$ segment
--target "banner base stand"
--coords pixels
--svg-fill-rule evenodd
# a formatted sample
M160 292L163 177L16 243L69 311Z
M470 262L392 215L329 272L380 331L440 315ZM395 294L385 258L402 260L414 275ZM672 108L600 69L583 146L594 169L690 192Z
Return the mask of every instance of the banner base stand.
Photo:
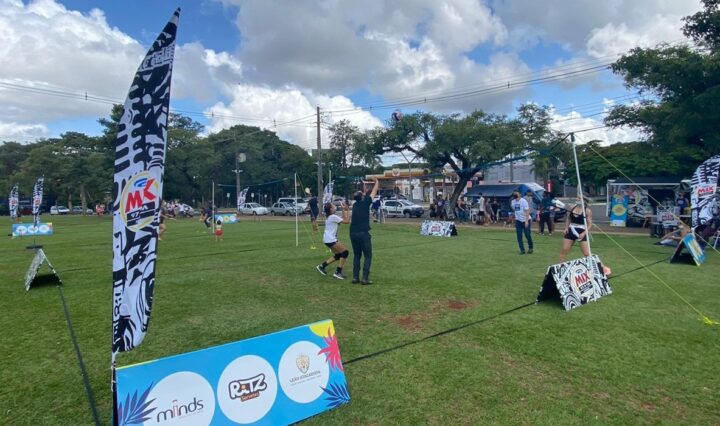
M571 310L607 295L612 294L612 290L609 284L608 279L604 272L604 268L598 256L594 255L590 257L577 259L549 266L536 300L537 303L549 299L560 300L565 310Z
M25 275L25 288L28 292L33 282L37 281L36 278L39 278L37 274L43 264L47 264L51 272L51 277L55 278L59 286L63 284L58 273L52 265L42 249L40 245L39 248L35 249L35 255ZM37 247L35 245L27 247Z
M25 247L29 250L33 250L42 249L44 247L43 245L33 244Z
M705 254L695 238L694 234L688 233L679 243L669 260L669 263L678 263L676 262L695 264L699 267L705 260Z

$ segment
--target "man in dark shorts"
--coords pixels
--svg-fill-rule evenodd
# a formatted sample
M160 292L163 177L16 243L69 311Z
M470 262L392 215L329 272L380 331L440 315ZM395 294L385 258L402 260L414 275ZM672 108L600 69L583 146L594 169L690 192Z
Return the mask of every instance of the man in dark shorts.
M312 225L314 234L318 232L317 218L319 214L319 210L318 201L317 197L313 196L308 202L308 204L310 211L310 218Z
M369 276L372 257L372 248L370 232L370 208L378 190L379 182L375 177L373 187L369 194L367 192L357 191L354 195L354 203L352 209L352 218L350 226L350 237L352 245L354 258L353 261L353 274L352 283L357 284L360 280L360 265L361 257L364 256L363 272L362 279L362 285L370 285Z

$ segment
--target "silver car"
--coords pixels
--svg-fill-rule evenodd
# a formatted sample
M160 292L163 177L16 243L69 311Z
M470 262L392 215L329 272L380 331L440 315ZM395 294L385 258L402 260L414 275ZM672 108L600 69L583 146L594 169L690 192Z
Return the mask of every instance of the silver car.
M275 215L282 215L289 216L302 213L300 209L294 205L296 204L281 202L277 202L271 206L270 210L270 214Z

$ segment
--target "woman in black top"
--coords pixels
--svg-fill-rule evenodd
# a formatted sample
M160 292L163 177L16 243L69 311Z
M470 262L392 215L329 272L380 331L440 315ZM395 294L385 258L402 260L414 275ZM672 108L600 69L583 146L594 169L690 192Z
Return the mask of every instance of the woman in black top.
M568 218L565 223L564 239L560 256L560 263L564 262L566 257L575 241L579 241L580 247L582 252L585 257L589 256L590 252L588 242L588 234L589 230L592 226L592 214L588 204L588 199L583 199L585 206L585 211L583 215L582 205L578 202L569 210Z

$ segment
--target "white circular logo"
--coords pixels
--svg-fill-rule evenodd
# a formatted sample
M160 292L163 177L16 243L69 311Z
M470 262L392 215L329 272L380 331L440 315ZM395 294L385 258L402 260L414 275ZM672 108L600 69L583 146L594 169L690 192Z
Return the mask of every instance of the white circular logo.
M300 341L293 344L283 353L279 365L278 374L281 386L285 394L291 399L299 403L310 403L320 397L324 392L322 387L326 387L329 380L329 367L323 355L319 354L322 349L310 341Z
M50 230L49 226L44 224L39 226L39 232L44 234L49 232Z
M26 226L20 226L16 227L16 233L20 235L23 235L27 233L28 231Z
M147 400L154 400L148 409L155 407L153 411L147 415L148 419L144 424L179 425L209 425L213 418L215 407L214 393L211 385L203 377L196 373L187 371L183 371L169 375L160 381L151 391Z
M263 418L271 409L275 401L277 393L277 379L274 369L265 359L254 355L247 355L238 358L228 364L221 375L217 387L217 396L219 405L224 414L232 421L243 424L253 423Z

